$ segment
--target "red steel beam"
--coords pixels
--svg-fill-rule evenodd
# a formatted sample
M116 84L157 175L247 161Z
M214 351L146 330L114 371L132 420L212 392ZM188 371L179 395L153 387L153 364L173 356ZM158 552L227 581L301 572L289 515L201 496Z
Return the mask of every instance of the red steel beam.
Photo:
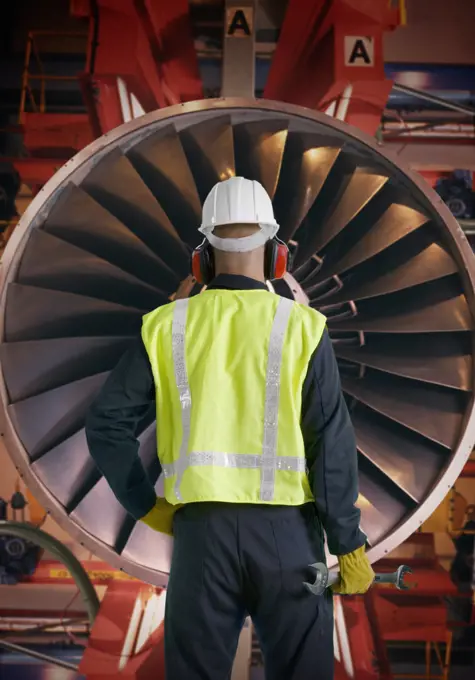
M83 93L89 112L91 125L96 136L107 132L125 121L124 98L135 96L145 112L173 104L202 98L203 94L196 53L194 47L188 0L97 0L97 12L93 12L92 3L89 7L89 15L91 24L88 71L81 76ZM84 16L85 4L76 0L71 0L70 10L78 16ZM119 93L119 78L126 93Z
M146 112L165 107L167 103L160 78L146 38L135 14L131 0L117 0L112 6L105 0L98 0L98 16L91 15L90 21L95 23L96 28L90 31L92 43L90 49L90 70L80 75L83 97L89 112L90 125L96 137L108 132L126 121L119 93L119 78L127 91L127 95L134 94Z
M124 119L121 107L119 95L118 91L117 78L113 76L103 75L90 76L89 74L81 74L80 81L83 98L88 110L90 125L95 137L99 137L124 123Z
M442 568L434 557L427 556L402 560L412 568L414 573L407 581L413 584L417 583L417 587L406 591L400 591L391 586L376 585L364 596L335 598L335 680L393 680L386 645L387 641L447 641L449 637L445 597L459 594L447 572ZM401 558L387 558L376 563L377 572L394 571L401 562Z
M2 162L11 163L19 173L22 182L30 186L42 186L59 170L66 161L66 159L36 158L15 158L1 157Z
M443 597L428 597L410 596L400 597L389 591L378 590L374 596L375 608L382 637L384 641L414 641L423 642L427 641L442 642L447 640L449 636L449 631L447 623L447 607Z
M163 618L165 593L138 581L128 582L115 581L108 588L93 626L87 647L80 663L79 672L89 680L115 680L119 677L123 680L165 680L164 659L164 641Z
M23 115L23 140L25 146L33 156L36 150L55 149L55 155L59 156L62 150L69 153L69 157L93 141L87 114L25 113Z
M134 0L134 7L145 35L147 36L153 57L167 91L173 99L170 104L202 99L203 92L197 57L193 38L192 27L189 12L189 0L162 0L158 2L153 0Z
M353 86L346 117L347 121L373 134L379 125L381 117L392 83L384 77L383 37L384 31L393 30L399 23L399 12L385 0L290 0L264 92L265 98L289 102L312 108L326 109L333 101L338 100L349 83Z
M461 477L470 478L475 478L475 459L472 459L468 460L463 469L461 473Z
M394 680L390 671L385 646L373 624L372 618L373 613L369 611L367 599L360 596L335 598L334 604L335 626L335 670L336 680Z

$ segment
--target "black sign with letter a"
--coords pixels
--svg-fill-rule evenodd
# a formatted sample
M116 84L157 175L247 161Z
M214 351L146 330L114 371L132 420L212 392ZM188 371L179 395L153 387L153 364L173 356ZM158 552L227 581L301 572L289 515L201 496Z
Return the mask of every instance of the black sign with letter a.
M227 16L226 37L231 38L252 37L252 8L233 8L228 10Z

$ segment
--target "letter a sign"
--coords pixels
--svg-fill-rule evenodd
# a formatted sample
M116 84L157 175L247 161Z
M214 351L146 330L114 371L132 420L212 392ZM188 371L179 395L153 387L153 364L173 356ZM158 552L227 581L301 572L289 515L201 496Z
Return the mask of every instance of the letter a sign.
M370 36L344 36L344 50L345 66L354 67L370 67L374 66L374 38Z
M226 22L226 38L250 38L253 33L253 11L252 7L233 7L227 9Z

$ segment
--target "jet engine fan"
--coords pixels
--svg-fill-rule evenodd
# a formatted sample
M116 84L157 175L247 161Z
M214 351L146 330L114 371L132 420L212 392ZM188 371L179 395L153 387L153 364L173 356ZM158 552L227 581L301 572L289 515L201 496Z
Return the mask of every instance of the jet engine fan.
M473 385L474 263L472 252L452 214L424 180L389 158L374 140L325 115L286 104L252 100L224 99L181 105L143 116L100 138L66 164L32 202L10 242L3 261L1 350L3 430L8 451L31 490L68 532L107 562L157 586L166 583L172 541L133 521L120 506L88 454L84 432L85 412L109 372L139 332L142 314L168 301L188 274L191 249L198 244L201 204L214 183L236 174L259 180L271 195L280 229L292 252L291 271L284 281L274 282L276 293L308 302L325 314L340 366L343 389L351 409L359 450L360 508L373 562L392 550L417 529L441 501L461 471L474 443ZM140 455L151 476L160 486L152 418L142 424Z

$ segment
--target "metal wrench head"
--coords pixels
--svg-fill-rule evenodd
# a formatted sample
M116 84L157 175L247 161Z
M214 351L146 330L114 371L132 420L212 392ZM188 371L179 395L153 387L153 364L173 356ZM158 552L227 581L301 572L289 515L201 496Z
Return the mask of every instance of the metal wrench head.
M322 595L325 591L328 584L328 574L329 572L327 566L323 563L315 563L308 566L315 570L315 581L313 585L307 582L303 584L311 593L318 596Z
M406 565L401 565L396 572L396 578L395 585L397 589L401 590L405 590L410 589L410 585L405 584L404 577L408 574L413 574L412 569Z

